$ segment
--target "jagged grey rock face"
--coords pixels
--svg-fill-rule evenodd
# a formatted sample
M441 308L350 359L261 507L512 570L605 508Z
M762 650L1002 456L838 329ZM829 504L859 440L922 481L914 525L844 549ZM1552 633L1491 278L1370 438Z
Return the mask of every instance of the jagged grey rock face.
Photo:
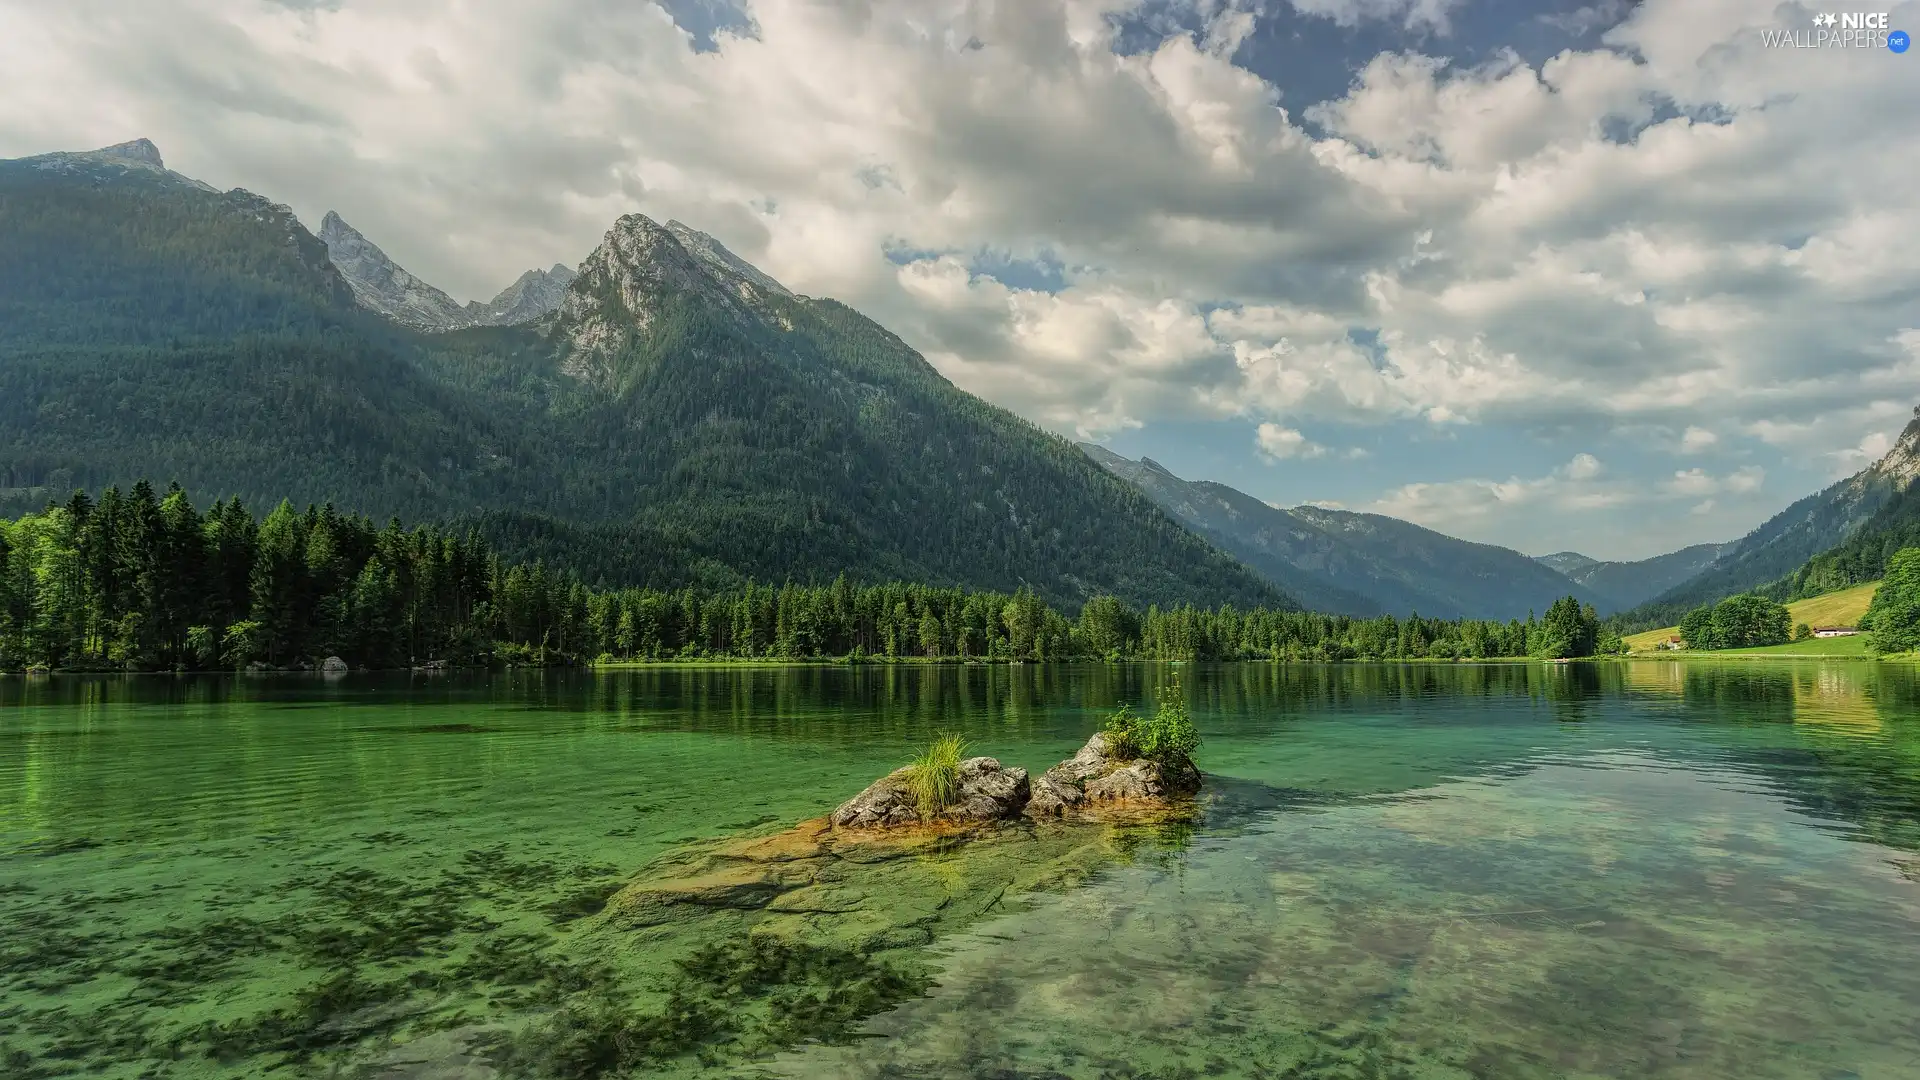
M627 344L650 331L667 297L679 293L697 294L711 301L714 308L744 322L757 316L784 329L791 326L769 310L769 300L794 296L785 287L731 253L711 237L675 222L664 227L643 214L629 214L619 219L580 267L578 279L557 311L555 329L563 354L562 371L587 381L609 386L616 380L615 361Z
M419 330L446 330L472 325L474 321L461 304L442 291L417 278L392 261L379 247L345 222L336 212L330 211L324 216L319 233L332 261L351 286L357 301L363 306Z
M694 229L676 220L670 220L665 227L686 250L722 274L743 280L766 292L791 297L791 292L773 278L736 255L708 234Z
M95 156L113 159L136 164L142 164L164 170L166 166L156 144L145 138L138 139L102 148L91 153Z
M576 273L566 265L557 263L548 270L529 270L486 305L471 303L467 306L479 322L489 325L515 325L535 321L557 310L565 297L567 289L576 278Z
M359 304L413 328L428 331L444 331L476 326L515 325L543 318L558 307L575 273L561 263L548 270L530 270L488 303L460 303L441 290L409 273L331 210L324 216L319 234L333 262L350 285Z
M1915 419L1909 423L1890 450L1866 472L1891 483L1897 490L1904 490L1920 477L1920 406L1915 411Z

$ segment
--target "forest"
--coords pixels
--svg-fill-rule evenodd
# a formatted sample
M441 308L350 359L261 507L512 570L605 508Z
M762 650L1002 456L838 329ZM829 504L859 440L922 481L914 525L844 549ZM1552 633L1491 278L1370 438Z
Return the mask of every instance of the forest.
M1093 597L1070 617L1024 587L1009 593L907 583L753 584L722 590L594 589L537 561L509 564L474 531L375 522L325 506L297 510L284 500L260 519L239 498L217 500L202 512L177 484L161 493L143 480L124 493L112 487L0 524L0 668L151 671L313 667L334 656L351 667L384 669L423 665L560 664L623 660L867 660L1040 661L1099 659L1342 660L1430 658L1569 657L1622 649L1592 610L1569 597L1555 603L1542 618L1501 622L1385 616L1361 619L1261 607L1132 606L1110 594Z

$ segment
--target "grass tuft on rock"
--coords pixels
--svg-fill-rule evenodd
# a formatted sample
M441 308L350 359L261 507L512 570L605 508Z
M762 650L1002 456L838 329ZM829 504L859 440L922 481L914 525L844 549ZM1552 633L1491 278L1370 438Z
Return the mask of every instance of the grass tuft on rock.
M948 733L937 736L910 764L906 783L917 801L922 820L931 820L957 800L959 785L959 766L968 747L965 741L957 734Z

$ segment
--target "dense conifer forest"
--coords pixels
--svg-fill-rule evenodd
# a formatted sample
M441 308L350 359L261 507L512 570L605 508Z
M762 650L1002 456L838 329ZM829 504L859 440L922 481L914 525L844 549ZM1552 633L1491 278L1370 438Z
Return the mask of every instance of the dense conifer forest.
M1262 607L1132 606L1111 595L1096 596L1071 612L1056 609L1030 589L1003 592L905 583L856 585L843 576L827 585L751 584L724 590L594 589L541 563L508 563L476 532L375 522L323 506L299 510L283 501L260 519L237 498L199 508L178 485L160 493L143 480L127 492L77 493L64 503L0 524L0 668L203 670L317 666L332 656L353 667L392 668L426 664L559 664L606 660L819 659L1035 661L1095 659L1322 660L1586 655L1614 649L1592 611L1568 597L1539 620L1496 622L1385 617L1358 619Z

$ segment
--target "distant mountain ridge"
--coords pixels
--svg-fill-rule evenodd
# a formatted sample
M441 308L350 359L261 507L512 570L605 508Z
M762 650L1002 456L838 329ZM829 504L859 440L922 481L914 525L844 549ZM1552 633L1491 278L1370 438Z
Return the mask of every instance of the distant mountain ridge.
M1537 561L1565 575L1599 564L1600 560L1573 551L1565 551L1534 557Z
M551 313L560 303L576 274L562 263L547 270L529 270L487 304L463 303L398 266L383 250L331 210L324 215L318 235L333 262L353 290L357 303L415 330L444 331L479 326L511 325L534 321Z
M465 521L484 531L504 556L582 570L595 584L736 587L746 582L912 581L1011 592L1024 587L1071 612L1093 595L1114 594L1134 604L1292 607L1270 583L1205 542L1063 440L956 388L898 337L837 301L797 296L702 232L634 214L619 219L562 291L548 271L515 294L534 308L558 300L537 326L475 326L430 334L417 324L455 314L369 243L336 256L287 209L248 192L221 193L166 171L149 143L84 154L0 162L0 512L38 509L82 489L176 479L203 497L238 495L257 508L284 498L381 516ZM384 275L397 311L416 324L370 309L367 290ZM358 292L338 262L355 267Z
M1574 552L1562 552L1536 557L1537 561L1608 598L1614 610L1632 608L1696 576L1712 564L1719 556L1733 547L1732 543L1706 543L1643 560L1620 562L1599 560Z
M1589 604L1605 605L1605 598L1517 551L1460 540L1395 518L1308 506L1280 509L1223 484L1182 479L1149 458L1133 461L1094 444L1081 444L1081 450L1108 470L1136 485L1159 505L1299 599L1311 609L1359 616L1414 613L1430 617L1510 619L1543 612L1555 600L1570 594Z

